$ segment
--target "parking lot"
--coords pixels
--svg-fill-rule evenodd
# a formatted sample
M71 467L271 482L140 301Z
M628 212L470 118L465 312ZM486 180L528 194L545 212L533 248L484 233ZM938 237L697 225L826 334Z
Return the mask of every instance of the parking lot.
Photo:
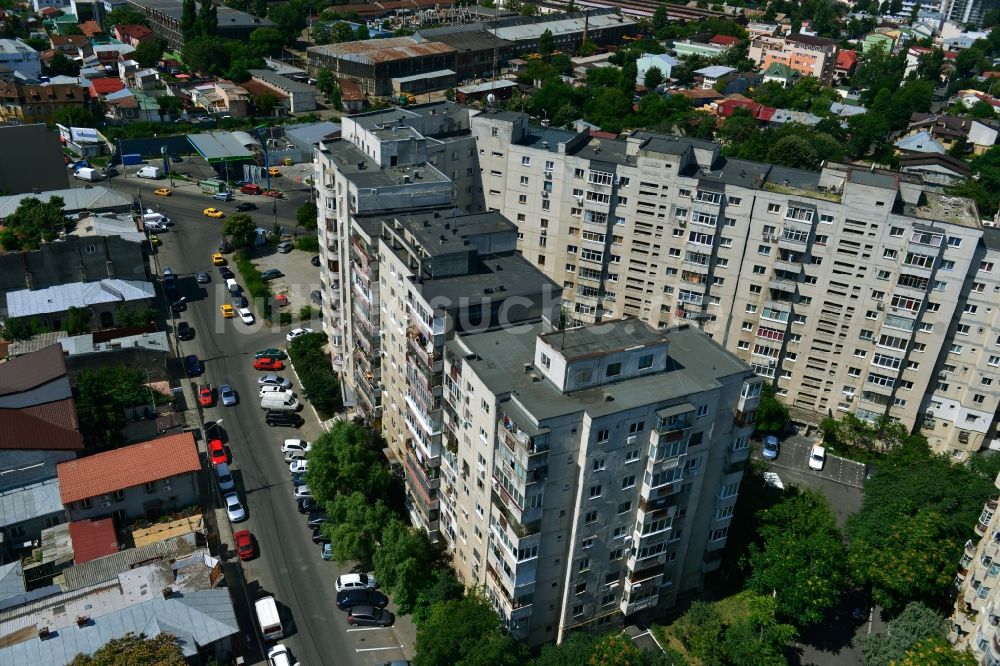
M293 316L293 322L298 325L299 310L306 305L312 305L314 312L314 318L318 318L320 314L319 304L309 296L312 292L321 290L318 267L313 266L309 261L315 255L295 249L285 255L272 249L266 254L253 260L260 271L273 268L280 270L285 276L269 281L273 295L286 295L290 304L281 308L281 312L290 312Z

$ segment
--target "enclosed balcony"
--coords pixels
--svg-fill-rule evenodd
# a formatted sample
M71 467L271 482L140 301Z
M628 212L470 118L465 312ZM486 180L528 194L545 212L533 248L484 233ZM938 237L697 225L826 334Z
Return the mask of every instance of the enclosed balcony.
M442 349L434 346L433 340L426 336L420 328L415 325L411 325L406 330L406 335L409 348L420 361L428 368L439 370L441 369L442 355Z

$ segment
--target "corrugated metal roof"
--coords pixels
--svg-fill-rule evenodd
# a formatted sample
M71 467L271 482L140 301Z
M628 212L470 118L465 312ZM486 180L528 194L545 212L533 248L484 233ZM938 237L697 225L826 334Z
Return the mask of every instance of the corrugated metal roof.
M167 332L161 331L151 333L144 333L136 335L119 337L108 341L95 343L93 334L87 334L63 338L59 341L66 353L70 356L81 354L93 353L130 348L138 348L153 351L170 352Z
M537 40L547 29L555 37L562 35L576 33L583 33L585 26L585 18L571 18L561 20L540 22L531 24L504 27L488 30L497 37L515 42ZM595 15L590 16L587 26L588 30L598 30L618 26L635 26L635 21L628 17L612 13L611 14Z
M63 312L72 306L80 307L108 303L123 303L155 298L154 285L150 282L112 278L88 283L69 283L35 290L27 289L8 292L6 299L9 317L21 317L52 313Z
M243 143L228 132L218 132L192 135L188 135L188 141L200 155L210 162L228 161L249 159L254 156L244 147Z
M36 352L48 347L59 344L62 339L69 335L64 331L56 331L37 334L25 340L13 341L8 348L8 357L17 357Z
M132 204L132 199L103 186L84 187L61 189L42 192L38 194L28 193L0 197L0 219L4 219L14 213L21 201L28 198L33 198L45 201L54 196L62 198L65 204L64 212L69 213L88 210L96 212L130 208Z
M119 548L113 519L108 518L72 521L69 526L74 554L74 562L82 564L118 552Z
M57 478L52 478L40 482L0 491L0 527L10 526L22 522L62 512L63 508L59 494L59 483Z
M65 592L73 591L113 580L120 574L130 570L138 563L151 561L158 558L173 559L196 551L194 533L139 547L132 548L65 569L62 574L62 587Z
M0 600L4 600L22 594L26 591L23 569L20 559L0 567Z

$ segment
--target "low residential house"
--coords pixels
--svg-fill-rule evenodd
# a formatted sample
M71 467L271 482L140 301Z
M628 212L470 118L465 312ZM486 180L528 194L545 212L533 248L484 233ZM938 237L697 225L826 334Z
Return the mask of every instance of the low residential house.
M700 81L700 87L703 89L713 89L716 84L725 77L735 72L736 68L720 65L712 65L700 69L693 72L696 81Z
M86 37L91 40L103 41L107 38L99 22L92 19L83 22L79 24L80 32Z
M80 279L82 269L89 280L108 275L110 269L114 276L135 279L146 277L145 262L140 245L134 243L120 242L110 239L94 245L71 236L58 242L41 244L37 251L0 254L0 290L33 285L44 286L66 282L74 278ZM62 198L65 203L63 210L67 216L94 213L127 213L132 209L132 198L104 186L95 186L53 189L0 196L0 221L13 213L24 199L33 198L47 201L53 196Z
M831 102L829 109L832 114L845 119L856 115L860 115L867 112L867 108L859 105L855 103L853 104L841 102Z
M136 47L142 43L151 42L155 41L156 37L152 30L147 26L140 24L119 24L114 26L113 30L113 34L116 39L124 44Z
M689 39L687 40L681 40L673 42L673 51L675 56L681 59L693 55L703 56L711 59L719 57L724 53L725 49L719 45L693 41Z
M265 87L276 97L281 100L289 113L303 113L317 110L316 99L319 93L316 87L302 82L297 81L267 69L253 69L248 71L253 81Z
M107 95L103 98L104 114L108 119L120 122L158 122L162 121L159 104L156 99L138 90L131 90L127 88Z
M0 65L8 66L17 72L31 79L37 79L41 73L41 62L39 52L19 39L0 39Z
M26 84L19 82L0 81L0 121L6 123L27 124L38 123L53 124L58 110L66 108L85 108L89 102L87 91L77 84L58 84L52 85Z
M53 50L66 56L71 59L81 59L90 55L93 53L93 48L89 39L83 35L76 34L67 36L53 35L50 36L50 44Z
M663 76L664 80L671 79L673 68L679 64L678 60L668 54L655 54L645 53L636 60L637 70L636 85L644 85L645 76L648 71L654 67L658 69Z
M777 127L791 123L814 126L824 119L814 114L806 112L783 109L775 109L767 120L767 124L773 127Z
M900 172L919 174L924 181L947 186L956 184L971 175L971 169L967 162L946 154L918 152L914 153L904 153L898 156Z
M763 73L763 83L772 82L779 84L784 88L790 88L799 77L799 73L784 64L777 62L772 62Z
M160 78L160 72L154 68L145 68L134 72L130 75L127 82L131 88L147 93L159 93L159 95L166 95L165 87Z
M961 101L967 107L971 107L981 101L985 102L991 106L996 114L1000 114L1000 99L986 93L973 89L958 91L951 101Z
M503 80L488 81L480 83L460 86L455 89L455 99L459 104L470 105L477 103L486 103L492 94L495 101L503 101L509 99L518 88L517 81L503 79Z
M43 288L25 289L8 292L6 296L7 315L11 317L25 317L36 320L43 326L54 329L66 319L70 307L84 308L91 314L88 323L93 328L109 328L115 326L119 308L129 312L141 311L153 306L155 292L153 282L108 278L97 281L69 283Z
M945 154L947 151L945 147L932 136L930 132L923 130L900 138L894 144L898 152L903 153L930 153Z
M741 39L737 37L717 34L710 38L708 44L715 45L720 47L724 50L726 50L741 43Z
M52 452L73 454L85 448L81 436L65 358L61 346L53 344L42 349L19 356L0 365L0 465L9 472L8 484L13 480L29 483L49 478L55 470L45 465L51 458L41 454Z
M227 113L236 118L243 118L249 115L250 96L245 89L235 84L223 81L199 85L190 90L192 104L216 114Z
M156 521L167 512L198 504L199 492L197 477L202 465L192 433L184 432L96 454L57 465L61 499L69 521L108 516L115 518L119 525L130 519L139 518Z
M989 33L965 33L952 37L946 38L942 40L942 45L945 50L949 50L958 51L967 49L972 47L975 42L986 37Z
M93 45L94 54L99 64L106 67L116 68L118 61L131 57L135 51L135 47L127 44L111 43L107 44Z
M696 89L689 89L673 91L668 92L667 95L676 95L684 97L688 100L692 107L697 108L707 107L723 98L723 94L713 89L706 89L698 88Z
M772 36L778 33L779 29L778 24L758 22L750 22L746 27L749 40L752 41L761 36Z
M24 484L6 485L0 492L0 528L4 537L2 543L8 557L21 550L30 550L33 544L40 540L42 530L65 522L65 514L60 498L58 478L53 477ZM5 484L9 483L5 477Z
M74 555L73 562L77 565L82 564L117 553L120 549L114 520L108 516L104 518L77 520L69 523L69 531Z
M0 664L69 664L78 655L92 655L108 642L131 633L152 638L167 632L175 637L187 663L227 663L233 660L232 637L241 632L228 588L215 586L220 569L218 561L204 548L189 555L175 558L151 557L147 562L123 571L108 562L118 556L112 555L80 565L91 569L102 581L64 593L58 586L50 586L21 597L12 597L0 607ZM98 574L107 570L120 572L110 577Z
M126 87L121 79L114 77L106 77L89 80L89 89L90 97L94 100L101 100L108 95L122 90Z
M995 144L1000 126L994 121L955 116L914 112L911 116L906 132L912 134L927 132L946 149L950 149L956 143L964 139L974 155L978 155L983 153Z
M845 49L838 51L834 69L834 83L839 84L848 81L854 74L857 68L859 60L858 53L852 50Z
M79 18L74 14L70 13L66 13L51 19L51 23L55 29L56 33L60 35L69 35L74 34L78 28Z
M358 83L350 79L344 78L338 78L337 81L341 91L342 110L346 113L350 114L362 112L366 106L367 100L366 95Z

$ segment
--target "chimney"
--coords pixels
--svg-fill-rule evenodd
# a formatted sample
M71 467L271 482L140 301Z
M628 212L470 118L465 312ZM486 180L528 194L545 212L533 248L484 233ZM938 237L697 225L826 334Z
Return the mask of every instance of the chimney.
M167 599L171 598L172 594L172 588L168 586L169 587L164 587L162 590L162 595L164 599Z
M40 640L44 640L49 637L50 632L49 627L43 626L38 628L38 636Z

